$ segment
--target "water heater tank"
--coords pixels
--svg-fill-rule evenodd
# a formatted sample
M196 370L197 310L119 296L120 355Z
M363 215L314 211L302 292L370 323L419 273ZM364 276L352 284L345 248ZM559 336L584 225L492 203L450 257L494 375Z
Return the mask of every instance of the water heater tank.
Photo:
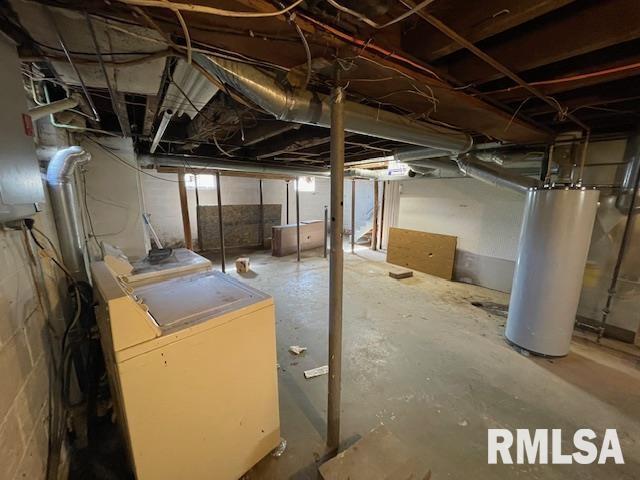
M511 296L506 331L506 337L508 341L533 353L551 356L563 356L568 354L583 280L583 276L597 208L599 191L573 188L534 189L527 193Z

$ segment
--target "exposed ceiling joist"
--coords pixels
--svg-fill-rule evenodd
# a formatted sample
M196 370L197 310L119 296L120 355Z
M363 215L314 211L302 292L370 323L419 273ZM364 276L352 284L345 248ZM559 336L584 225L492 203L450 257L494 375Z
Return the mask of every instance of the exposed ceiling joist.
M631 57L589 66L591 67L572 71L558 77L530 83L547 95L554 95L586 87L595 86L640 75L640 54ZM518 87L500 89L490 93L493 98L506 102L522 100L528 96L527 92Z
M274 121L270 122L265 122L249 131L246 135L241 148L251 146L293 130L297 130L303 125L299 124L279 121Z
M521 72L560 61L620 43L640 38L640 2L636 0L601 0L587 2L566 8L550 18L545 17L530 28L520 30L505 38L497 38L482 46L483 51L516 72ZM482 84L502 77L502 74L478 58L470 54L466 54L457 59L447 60L447 70L450 75L465 83Z
M337 51L342 55L349 57L359 56L379 64L377 76L389 76L390 72L411 77L417 84L430 86L440 101L439 108L432 114L433 118L504 141L517 143L546 142L550 137L549 133L518 118L513 118L512 113L504 111L464 92L456 90L448 84L427 73L428 66L421 67L425 72L411 66L412 59L407 56L407 63L403 63L392 56L379 53L374 46L375 42L367 42L361 39L349 40L350 34L337 32L333 26L326 26L298 12L296 22L309 39L313 58L334 56ZM202 27L190 28L191 40L231 49L240 54L289 67L299 65L305 61L304 50L301 43L292 43L290 38L286 42L247 36L241 38L212 31L218 28L237 24L249 29L251 25L264 31L296 34L290 24L283 29L282 22L288 21L283 17L260 19L259 24L245 19L230 19L207 16L200 14L184 14L189 24ZM274 6L265 0L236 0L238 10L249 9L264 12L274 11ZM424 102L414 95L404 101L403 108L420 113L426 110ZM154 12L166 18L163 28L171 29L177 36L181 35L182 31L170 14L163 12ZM369 97L373 85L352 84L349 90ZM387 86L387 93L394 87Z
M477 42L515 27L573 2L575 0L519 0L515 2L511 0L486 0L482 2L482 8L468 8L466 2L444 0L440 0L427 9L431 14L438 18L464 37L473 42ZM463 49L460 45L438 31L418 26L407 31L403 37L402 47L417 57L427 62L433 62L445 56Z

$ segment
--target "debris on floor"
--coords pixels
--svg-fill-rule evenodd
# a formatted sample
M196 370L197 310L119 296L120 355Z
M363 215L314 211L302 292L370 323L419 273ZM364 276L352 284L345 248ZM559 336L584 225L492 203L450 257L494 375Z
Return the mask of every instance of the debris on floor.
M287 445L287 441L283 438L281 438L280 442L277 447L273 450L271 454L272 456L277 458L282 456L286 449Z
M491 302L472 301L471 304L476 307L480 308L484 310L488 313L493 315L505 317L505 319L508 315L508 305Z
M409 454L406 446L383 425L374 429L365 435L348 449L340 453L335 457L320 466L319 471L324 480L338 480L343 479L362 480L404 479L427 480L431 478L431 471L424 466L420 460Z
M307 347L304 347L296 345L293 345L288 348L289 352L295 355L299 355L307 350Z
M401 279L413 277L413 271L411 270L401 270L395 269L397 270L392 270L388 272L389 276L392 278L397 279Z
M250 259L247 257L240 257L235 260L236 271L239 273L246 273L250 271Z
M328 366L326 365L324 366L323 366L304 371L304 375L306 379L308 379L327 374L328 372Z

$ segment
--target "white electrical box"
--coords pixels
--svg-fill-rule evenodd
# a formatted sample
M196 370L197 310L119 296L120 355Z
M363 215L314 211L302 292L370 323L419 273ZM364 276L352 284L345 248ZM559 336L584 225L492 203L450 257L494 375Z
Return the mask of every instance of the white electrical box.
M29 116L26 95L21 76L21 66L15 46L9 42L6 37L0 36L0 57L3 61L0 70L0 91L2 91L2 108L0 115L0 223L31 216L40 208L38 204L44 201L44 194L41 176L37 160L33 136L34 127Z

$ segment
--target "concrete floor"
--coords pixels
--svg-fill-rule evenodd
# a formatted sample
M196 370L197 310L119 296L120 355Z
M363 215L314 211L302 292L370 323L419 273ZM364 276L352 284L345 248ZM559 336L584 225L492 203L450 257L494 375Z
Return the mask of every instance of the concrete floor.
M526 356L510 348L503 339L505 319L471 305L470 301L509 302L506 294L464 284L454 283L418 273L411 279L391 280L383 255L362 248L354 255L345 252L342 440L347 446L379 424L384 424L432 471L434 479L454 478L497 479L524 477L540 479L640 479L640 362L587 342L575 340L569 357L552 360ZM324 453L327 376L305 380L303 370L327 364L328 284L328 261L316 251L303 252L303 261L298 264L293 256L276 259L264 252L251 253L251 274L228 273L274 296L276 304L280 404L282 435L287 441L287 450L280 458L267 457L246 476L251 479L317 479L317 463ZM564 451L573 452L572 436L577 428L592 428L601 437L605 428L617 428L626 465L487 465L487 428L562 428L564 433ZM307 346L307 352L297 358L288 352L289 345Z

